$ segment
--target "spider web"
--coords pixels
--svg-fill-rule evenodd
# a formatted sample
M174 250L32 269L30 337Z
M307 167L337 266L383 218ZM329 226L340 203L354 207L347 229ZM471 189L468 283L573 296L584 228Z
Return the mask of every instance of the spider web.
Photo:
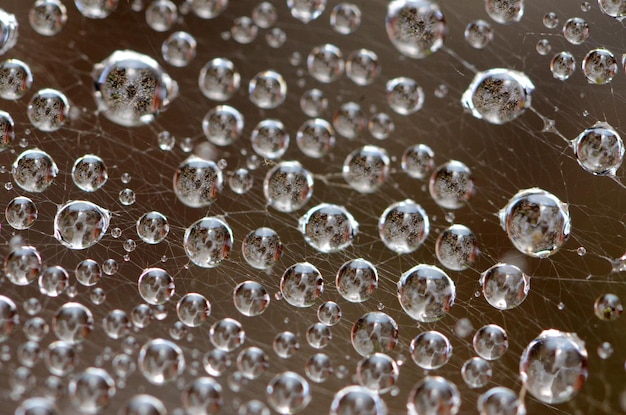
M623 319L609 323L598 320L592 311L595 298L606 293L626 296L619 260L625 249L623 169L613 179L593 176L581 169L563 138L571 139L597 121L606 121L620 132L626 79L621 72L608 86L589 85L579 69L565 83L551 77L549 59L560 50L570 50L579 62L590 49L603 46L618 54L625 40L622 23L603 15L595 4L585 13L577 2L528 2L522 22L508 26L495 24L495 38L484 51L471 48L462 38L467 22L488 18L482 1L440 1L449 29L444 49L424 60L412 60L397 54L384 31L385 2L376 0L360 3L364 19L357 33L341 37L329 25L329 11L339 2L330 0L325 13L307 26L291 17L283 1L272 1L280 16L275 25L287 33L286 45L274 50L264 42L265 28L253 43L244 46L225 36L237 17L250 14L257 1L234 1L219 18L204 21L189 12L171 29L189 31L198 41L197 56L186 69L166 65L159 48L168 33L156 33L146 24L143 12L134 12L126 1L106 20L85 19L68 3L69 23L57 37L43 38L28 27L28 3L12 0L2 6L15 15L21 24L18 44L3 56L20 59L30 64L35 80L29 95L45 86L63 91L73 104L73 119L57 132L45 133L33 129L26 116L27 99L1 102L16 122L17 139L13 148L0 154L0 182L11 183L10 166L22 150L37 147L51 154L61 171L52 186L43 194L28 194L15 185L2 192L5 203L20 195L31 197L39 209L38 219L30 230L14 231L4 220L0 236L6 254L13 235L38 248L46 266L59 265L71 272L82 259L115 260L120 268L114 275L103 277L96 287L105 291L107 300L98 306L90 300L93 288L82 286L70 275L75 296L45 297L34 284L22 288L3 281L1 291L17 303L22 324L28 318L21 304L36 296L44 309L38 314L49 322L57 309L70 300L87 305L95 316L96 328L82 345L78 371L96 364L110 370L112 356L123 352L119 340L107 338L100 323L110 310L120 308L128 313L142 301L137 291L137 278L146 267L162 267L175 278L176 294L165 306L167 317L130 332L139 347L155 336L168 338L176 320L175 304L187 292L202 293L213 307L208 322L175 342L184 350L187 368L174 387L154 387L137 370L121 384L105 413L114 413L135 393L149 393L161 399L171 413L182 413L179 388L204 373L201 357L212 348L207 327L224 317L240 320L247 334L245 346L260 346L270 358L270 369L259 378L240 385L234 379L235 365L217 380L223 387L224 413L232 413L239 404L252 399L265 400L265 387L273 375L289 369L304 375L305 361L317 351L307 345L305 330L318 320L315 311L322 301L335 300L343 310L342 321L332 328L332 342L322 351L330 356L337 374L344 365L349 375L311 384L312 402L304 413L326 412L336 391L355 382L354 373L359 358L349 341L353 322L366 312L382 310L398 322L401 340L391 355L402 364L396 391L382 396L392 414L404 411L409 389L426 374L410 360L409 343L419 332L436 329L450 338L455 351L449 363L435 372L458 385L462 399L460 413L474 413L478 396L492 386L503 385L519 392L519 358L524 347L543 330L551 328L577 333L585 342L589 355L589 378L579 395L568 403L549 406L526 394L527 413L554 414L614 413L625 410L619 399L625 385ZM215 105L198 91L197 75L203 64L216 57L230 58L241 72L242 88L229 102L245 116L244 134L237 144L219 149L228 173L247 166L254 178L254 187L243 196L226 187L209 209L195 209L180 204L171 188L175 168L190 154L180 145L188 137L195 147L206 141L201 130L202 117ZM93 65L117 50L129 49L155 57L180 86L180 95L154 123L140 128L123 128L94 113L91 73ZM481 255L468 271L446 271L456 284L457 300L449 313L436 323L416 323L403 312L396 297L396 283L403 272L420 263L438 265L434 240L452 222L470 227L479 238ZM517 252L501 229L496 214L518 190L537 186L569 203L574 232L563 248L548 259L532 259ZM322 162L305 157L295 145L295 132L308 117L298 108L301 94L312 87L323 90L330 104L323 117L329 120L342 103L356 101L366 113L387 112L395 122L395 133L380 142L364 131L354 141L338 137L336 148ZM283 160L298 160L316 176L314 196L303 210L283 214L267 206L262 190L263 177L275 162L255 159L248 138L254 126L265 118L281 119L293 141ZM463 112L459 99L477 71L497 67L516 69L527 74L536 86L531 110L510 124L496 127ZM399 167L403 149L419 142L434 149L437 164L457 159L471 168L478 192L465 208L449 212L437 206L428 193L427 182L409 178ZM331 42L345 53L364 47L379 54L383 72L371 86L358 86L345 76L331 84L321 84L307 74L305 58L293 65L295 52L304 58L314 46ZM69 251L53 237L53 219L59 204L76 199L88 200L112 211L111 227L122 230L118 239L107 233L99 244L86 251ZM310 207L322 202L344 205L361 225L353 245L338 253L324 254L307 245L297 227L299 218ZM414 254L398 255L384 247L377 234L377 219L388 204L408 198L415 199L429 213L432 234ZM508 332L510 348L502 358L492 362L493 376L487 387L474 390L465 385L459 373L464 362L475 354L470 337L459 337L454 327L468 318L474 328L496 323ZM214 269L201 269L190 262L181 246L185 229L198 218L221 214L231 226L236 240L228 259ZM491 307L480 294L479 274L497 262L513 262L532 277L531 292L520 308L502 312ZM341 166L347 154L366 143L385 147L392 160L392 175L377 193L365 195L352 190L341 177ZM304 260L316 265L324 277L326 290L313 308L297 309L274 297L284 268ZM372 299L355 305L342 299L334 287L335 274L344 261L361 257L377 266L381 282ZM278 232L285 247L281 261L269 272L254 270L243 259L240 242L246 233L264 225ZM3 346L0 400L13 409L25 398L42 395L47 371L41 360L31 370L37 383L22 394L11 393L9 380L20 364L15 358L18 346L27 340L19 327ZM286 100L277 110L259 110L248 100L245 85L257 72L274 68L286 78L289 88ZM414 78L426 94L424 109L406 117L393 112L385 103L385 81L402 75ZM109 180L101 190L87 195L72 184L71 169L75 159L89 152L101 156L108 166ZM261 282L273 296L265 314L250 318L239 315L232 302L233 286L248 279ZM136 236L135 223L142 214L155 210L167 216L171 229L167 239L158 245L146 245ZM582 45L569 45L559 30L563 22L573 16L585 17L591 27L591 37ZM302 347L291 359L279 359L271 348L274 335L287 329L296 334ZM178 139L172 151L162 151L157 144L157 134L168 131ZM128 207L119 203L118 193L126 187L134 191L137 201ZM541 17L554 10L562 23L555 29L545 29ZM79 413L65 394L55 402L63 413ZM603 342L610 342L616 352L602 360L595 351ZM536 53L535 44L546 38L553 49L546 57ZM138 244L135 250L126 253L122 243L131 238ZM41 341L42 349L55 339L51 332ZM126 184L121 179L126 172L132 179ZM446 95L434 93L444 85Z

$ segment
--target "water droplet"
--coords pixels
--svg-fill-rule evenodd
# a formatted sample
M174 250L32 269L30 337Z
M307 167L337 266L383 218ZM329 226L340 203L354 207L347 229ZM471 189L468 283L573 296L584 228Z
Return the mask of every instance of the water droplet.
M293 265L287 268L283 274L280 281L280 290L283 297L289 304L299 308L311 307L322 293L324 289L324 282L321 274L315 266L306 262L301 262Z
M94 326L94 319L91 310L79 303L69 302L60 307L55 313L52 322L52 329L58 339L74 344L83 342L93 330Z
M623 311L623 307L620 298L614 294L609 293L600 296L595 300L594 307L594 312L597 317L601 320L607 321L611 321L615 320L620 317Z
M519 192L511 198L507 204L499 213L501 225L506 232L513 245L521 252L529 256L542 258L547 257L557 252L562 245L567 241L570 233L571 223L568 206L560 201L555 195L538 188L530 188Z
M360 9L356 4L348 3L339 3L332 9L330 16L330 24L334 31L340 34L347 35L355 32L360 27L362 14Z
M293 212L303 207L309 201L313 194L314 178L310 171L306 170L298 161L285 161L279 163L267 172L264 180L263 189L265 198L269 205L275 209L282 212Z
M174 343L168 340L159 338L155 338L150 340L143 345L139 353L138 360L138 366L141 372L148 382L159 385L176 380L183 373L185 366L185 360L182 349Z
M568 79L575 72L576 64L575 59L571 53L566 51L563 51L556 54L551 61L550 68L553 74L554 78L558 79L563 81Z
M39 277L38 282L40 293L49 297L57 297L65 291L69 284L69 276L66 270L60 266L52 266L54 267L49 267L44 270Z
M618 72L618 63L612 52L604 48L598 48L588 52L583 59L582 64L582 70L589 83L599 85L610 83Z
M424 58L438 51L443 45L447 31L447 27L444 16L436 2L429 0L394 0L388 4L386 19L386 29L388 36L392 43L402 54L412 58Z
M58 173L58 169L56 164L49 154L38 149L31 149L23 152L17 157L12 166L11 174L15 183L21 188L26 191L36 193L40 193L46 190L53 182Z
M310 75L318 81L325 83L330 83L339 79L343 73L345 64L344 65L343 54L339 48L331 44L326 44L312 48L307 58L307 67Z
M316 353L309 358L305 364L305 372L307 377L314 382L318 383L322 383L326 381L331 376L334 371L331 359L326 354L322 353Z
M277 159L282 157L288 149L290 141L289 133L281 121L274 119L265 119L258 123L253 130L251 135L250 142L255 153L262 157L269 159Z
M494 307L501 310L506 310L514 308L520 305L526 298L530 289L530 277L515 265L500 263L491 267L481 274L480 282L485 299Z
M520 377L527 390L540 401L549 404L556 404L569 401L578 393L583 386L588 374L587 370L588 358L584 343L575 333L567 333L556 330L545 330L525 348L520 361Z
M485 9L488 15L496 22L502 24L512 24L520 21L524 14L524 0L485 0Z
M275 352L279 357L283 359L287 359L293 356L300 348L300 344L297 338L293 332L285 331L277 334L273 341L273 348Z
M26 197L20 196L11 200L7 205L5 212L5 217L10 226L18 230L22 230L30 228L38 217L38 209L32 200Z
M347 77L358 85L364 86L372 84L381 71L381 68L378 57L375 52L367 49L359 49L350 54L347 59L345 68Z
M342 173L345 180L352 188L362 193L372 193L378 190L385 182L389 174L389 170L390 160L386 150L383 148L371 145L366 145L355 150L348 155L343 164Z
M617 169L621 166L624 156L625 150L622 139L618 132L610 125L604 122L599 122L582 131L572 143L577 160L580 166L587 171L595 175L614 175Z
M267 403L278 413L283 413L294 414L302 411L308 406L312 398L310 391L309 383L303 377L296 373L287 371L278 374L271 379L268 384L266 389ZM299 0L287 0L294 2Z
M318 89L312 89L304 92L300 99L300 107L304 114L310 117L318 117L326 111L328 107L328 100L322 91Z
M101 188L108 181L108 173L107 168L103 160L99 156L91 154L86 154L86 155L79 157L75 162L72 168L72 179L75 185L80 189L86 192L93 192Z
M208 377L198 377L187 385L182 392L181 399L183 408L190 414L214 414L219 412L223 405L222 388L220 384L213 379Z
M218 217L205 217L193 223L190 227L186 229L184 237L184 246L185 252L191 261L196 265L203 268L212 268L217 266L221 262L228 257L233 241L233 235L230 226L222 219Z
M523 114L525 110L531 106L531 96L535 87L531 80L522 72L509 69L496 68L477 73L462 97L462 104L475 118L482 119L493 124L504 124L512 121Z
M427 376L417 383L411 390L409 394L407 403L408 415L414 415L444 413L453 415L458 413L459 408L461 404L461 397L456 385L444 378L439 376Z
M481 19L468 23L465 28L464 37L466 42L471 46L476 49L482 49L486 47L493 39L494 35L494 31L491 25L487 22Z
M464 206L471 198L476 193L471 171L463 162L452 160L439 166L432 174L429 181L429 192L434 201L440 206L447 209L458 209Z
M400 371L396 361L386 354L380 353L374 353L358 361L356 372L357 379L359 384L376 393L382 394L390 391L398 381Z
M17 59L8 59L0 63L0 98L8 100L17 100L23 97L31 88L33 81L33 77L29 65L22 61ZM32 101L32 104L38 106L46 104L45 99L52 98L52 94L47 94L37 99L39 101ZM36 127L45 131L55 131L40 128L34 121L33 124ZM53 105L55 101L50 101L50 109L54 109ZM38 111L38 108L33 108L33 111ZM38 95L42 95L42 91L39 91Z
M219 105L208 111L204 117L202 123L202 127L204 134L209 142L218 146L227 146L232 144L238 140L243 132L244 124L244 117L237 109L228 105Z
M436 267L424 264L420 264L403 273L397 285L397 293L398 299L403 309L412 318L421 322L430 322L437 321L445 315L453 304L455 299L455 285L445 272Z
M274 70L268 70L258 73L249 81L249 99L254 105L261 109L271 109L276 108L282 104L286 98L287 94L287 84L282 75Z
M563 27L563 34L566 40L570 43L576 45L582 44L588 38L590 31L589 25L586 20L578 17L574 17L567 20Z
M397 323L388 315L379 311L367 313L360 317L353 325L351 332L351 341L354 348L357 353L364 357L374 353L389 353L396 347L399 337L399 331Z
M85 201L70 201L59 207L54 219L54 237L65 246L69 248L78 250L88 248L98 243L106 232L109 226L110 218L110 212L93 203Z
M226 352L230 352L235 350L243 344L246 338L246 334L242 326L238 321L231 318L225 318L215 322L211 327L209 332L211 343L217 348Z
M522 415L526 413L526 410L524 404L520 399L517 393L505 387L498 386L490 389L479 397L477 406L480 415L493 415L497 414L504 415Z
M455 224L441 232L437 240L435 249L437 258L442 265L448 269L456 271L462 271L472 266L475 262L480 252L478 246L478 242L476 237L470 229L463 225Z
M348 261L341 266L338 271L336 277L336 288L339 293L345 300L356 303L365 301L370 298L378 286L378 274L375 266L370 262L364 259L360 258Z
M232 97L240 88L241 77L231 60L224 58L215 58L204 65L200 71L198 81L201 92L208 98L215 101L226 101Z
M171 34L164 40L161 46L161 52L165 61L169 64L176 67L184 67L190 64L195 57L197 52L197 40L190 34L183 31L179 31Z
M318 118L305 121L298 130L296 140L298 147L306 156L314 158L321 158L327 155L335 146L335 132L331 125L325 120Z
M111 121L122 126L132 127L150 123L157 117L160 112L165 111L178 94L178 85L152 57L129 50L118 50L101 62L94 65L92 76L95 88L94 95L99 110Z
M234 288L233 295L233 302L237 310L243 315L249 317L257 316L263 314L266 310L270 303L270 296L264 286L259 283L252 281L246 281L239 284Z
M399 77L391 80L386 83L386 97L389 105L396 113L403 115L408 115L418 111L423 107L424 97L423 89L419 86L415 80L405 77Z
M452 355L452 346L446 336L437 331L427 331L419 334L410 342L410 351L412 360L420 367L427 370L431 370L439 368L445 365L449 360Z
M299 219L299 229L303 234L306 242L320 252L326 253L339 251L344 249L351 245L353 240L358 232L359 225L351 214L344 207L336 205L323 203L308 210L306 214Z
M333 326L337 324L341 320L342 314L341 308L338 304L333 301L328 301L319 306L317 313L318 319L322 324L329 326Z
M326 8L327 0L287 0L287 5L292 16L304 23L308 23L313 20L319 18Z
M171 29L178 18L178 11L176 6L171 0L153 0L147 7L145 11L145 18L149 27L155 31L160 32L165 32Z

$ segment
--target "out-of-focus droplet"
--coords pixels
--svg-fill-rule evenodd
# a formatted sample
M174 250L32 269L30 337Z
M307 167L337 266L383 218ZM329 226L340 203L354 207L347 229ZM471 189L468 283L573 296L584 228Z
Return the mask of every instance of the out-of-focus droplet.
M116 10L119 0L73 0L77 8L82 15L88 18L95 19L104 19L108 17L112 12Z
M355 32L360 27L362 14L358 5L350 3L339 3L332 9L330 16L330 24L334 31L340 34L347 35Z
M477 407L480 415L526 415L526 410L523 401L521 401L517 393L505 387L499 386L490 389L478 398Z
M320 82L329 83L336 81L343 73L345 65L343 58L343 54L339 48L332 44L325 44L313 48L307 58L307 67L310 75Z
M303 377L294 372L287 371L278 374L270 380L266 388L267 403L279 414L294 414L302 411L308 406L312 399L309 384Z
M418 111L423 107L424 97L423 89L419 86L415 80L405 77L399 77L391 80L386 83L386 97L389 105L396 113L403 115L408 115Z
M198 81L201 92L208 98L215 101L226 101L232 97L240 88L241 77L231 60L224 58L215 58L204 65L200 71Z
M485 9L488 15L496 22L502 24L512 24L520 21L524 15L525 1L523 0L485 0Z
M182 31L171 33L163 42L161 48L161 52L163 57L166 62L173 66L180 67L186 67L195 58L197 51L197 41L193 36L186 32Z
M458 413L461 402L461 397L456 385L444 378L439 376L427 376L417 383L411 390L408 397L407 404L408 415L417 415L443 413L453 415Z
M594 312L596 316L601 320L607 321L611 321L615 320L620 317L623 311L622 303L619 297L614 294L609 293L600 296L595 300L594 305Z
M148 6L145 11L145 18L147 23L150 28L158 32L166 32L174 25L178 18L178 10L175 4L170 0L153 0Z
M493 39L494 35L494 31L491 25L487 22L480 19L475 21L468 23L465 28L464 37L466 42L471 46L476 49L484 49Z
M551 61L550 66L551 71L554 77L562 81L569 79L575 71L576 66L576 62L574 57L571 53L566 51L563 51L556 54Z
M247 317L251 317L258 316L265 312L270 303L270 296L264 286L257 282L251 281L246 281L239 284L233 289L233 302L237 310L243 315Z
M319 18L326 8L327 0L287 0L287 5L292 16L304 23L308 23L313 20Z
M138 358L138 366L140 371L148 382L157 385L161 385L176 380L183 372L185 368L185 359L182 349L176 344L169 340L158 338L154 338L145 343L140 350Z
M0 32L1 36L0 41L0 55L5 53L16 45L18 38L18 22L15 15L7 12L0 8Z

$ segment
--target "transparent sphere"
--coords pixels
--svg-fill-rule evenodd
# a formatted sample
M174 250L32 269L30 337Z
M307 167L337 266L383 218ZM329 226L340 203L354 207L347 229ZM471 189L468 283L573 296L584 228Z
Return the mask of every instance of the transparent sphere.
M112 339L119 339L125 337L128 333L132 326L131 322L126 312L122 310L118 309L114 309L109 311L102 321L102 325L103 329L108 337Z
M625 151L623 141L618 132L610 125L604 122L597 122L597 123L581 132L572 143L577 160L580 166L587 171L595 175L614 175L617 169L621 166L624 156Z
M94 84L94 96L100 112L111 121L122 126L131 127L139 126L153 122L160 112L165 111L178 94L178 85L153 58L140 53L128 50L118 50L101 62L94 65L92 76Z
M191 4L192 10L197 16L203 19L213 19L217 17L225 11L229 4L229 0L191 0Z
M386 31L391 42L402 54L412 58L424 58L438 51L443 45L447 30L447 25L440 7L436 2L429 0L395 0L388 3L386 19Z
M383 140L388 138L395 130L395 124L390 116L385 113L375 113L369 118L368 123L368 130L373 137L379 140Z
M59 376L64 376L74 371L78 364L78 352L72 343L64 341L55 341L48 344L48 346L44 353L44 362L48 370L52 375Z
M22 230L30 228L34 223L38 215L38 209L32 200L26 197L18 196L10 201L7 205L5 211L5 218L10 226L17 230Z
M154 0L146 7L145 16L146 21L149 27L155 31L160 32L165 32L171 29L171 28L175 23L178 18L178 11L176 5L170 0Z
M158 305L166 303L174 294L175 290L175 286L173 277L163 269L157 268L147 268L140 274L138 281L138 291L145 302L154 305Z
M218 266L220 262L227 258L232 247L233 241L233 235L230 227L226 221L218 217L205 217L195 222L186 229L184 236L184 246L185 252L189 259L196 265L203 268L212 268Z
M317 313L318 319L321 323L327 326L333 326L337 324L341 319L342 315L342 311L339 305L333 301L328 301L319 306Z
M40 293L49 297L57 297L66 291L69 284L69 276L66 270L60 266L51 266L44 270L39 277L38 282Z
M266 29L272 27L278 18L278 14L275 6L271 3L267 1L263 1L255 6L252 12L252 18L255 24L260 27Z
M477 407L480 415L526 415L526 410L524 404L520 399L517 393L505 387L498 386L490 389L478 398Z
M65 246L69 248L78 250L88 248L98 243L107 231L110 221L111 216L110 212L93 203L85 201L71 201L60 206L54 218L54 237Z
M23 190L34 193L40 193L46 190L52 184L58 173L58 167L50 155L43 151L38 149L30 149L24 151L17 157L12 166L11 172L14 182Z
M557 14L554 12L549 12L544 15L542 20L545 27L550 29L554 29L558 26L559 20Z
M573 17L566 21L563 27L563 35L566 40L570 43L576 45L582 44L589 36L590 31L590 27L586 20L578 17Z
M510 240L518 251L533 257L544 258L556 253L567 240L570 233L571 223L568 206L551 193L538 188L531 188L520 191L510 199L506 206L499 213L501 226L506 232Z
M331 204L323 203L308 210L305 215L300 218L298 227L304 236L305 241L311 246L320 252L325 253L337 252L341 250L345 249L351 245L358 232L359 224L345 207Z
M571 53L566 51L563 51L556 54L551 61L550 66L551 71L554 77L555 78L562 81L569 79L571 75L575 72L576 66L576 62L574 57Z
M411 341L410 346L411 357L417 366L427 370L433 370L444 366L449 360L452 355L453 349L451 344L447 337L438 331L427 331L419 334Z
M324 92L318 89L314 88L306 91L301 96L299 104L301 109L304 114L310 117L319 117L327 110L328 106L328 100L325 95Z
M377 191L384 183L389 175L390 160L386 150L383 148L371 145L367 145L358 148L349 154L344 161L342 171L343 176L346 182L354 189L362 193L372 193Z
M285 359L292 357L294 353L300 349L300 344L295 334L288 331L284 331L276 335L273 341L273 348L275 352L280 358Z
M230 352L237 349L245 342L246 334L240 322L231 318L225 318L215 322L211 327L209 332L211 343L217 348L226 352Z
M16 409L15 411L15 415L56 415L60 414L59 410L55 405L54 400L44 397L31 397L33 398L24 399Z
M496 22L502 24L512 24L518 22L522 19L524 12L524 0L485 0L485 9L490 18Z
M9 113L5 111L0 111L0 152L6 150L13 142L15 138L15 125L13 119Z
M100 279L102 274L100 265L94 260L89 258L82 261L76 266L75 271L75 275L76 279L81 285L88 286L92 286L96 284Z
M429 235L430 225L429 219L427 214L421 206L412 200L408 199L403 201L393 203L385 209L379 218L378 223L378 232L381 239L385 246L391 250L398 253L404 254L413 252L419 248Z
M345 68L347 77L358 85L364 86L372 84L381 72L381 67L378 56L373 51L366 49L358 49L350 54L347 59Z
M67 21L67 9L60 0L36 0L29 12L29 22L32 28L39 34L45 36L53 36L59 33L63 28Z
M273 70L268 70L258 73L249 81L249 98L254 105L261 109L271 109L276 108L282 104L285 100L287 95L287 83L281 74Z
M487 361L479 357L474 357L465 361L461 369L461 374L463 379L467 386L473 389L484 387L490 380L493 374L491 366Z
M194 293L187 293L178 300L176 308L178 319L184 324L189 327L197 327L205 323L211 313L211 306L209 302L202 294Z
M312 381L318 383L322 383L326 381L334 372L333 364L330 358L326 354L322 353L316 353L309 358L305 364L305 373L308 378Z
M119 0L73 0L77 8L82 15L88 18L95 19L104 19L108 17L111 13L117 9L118 3Z
M506 331L500 326L494 324L490 324L484 326L477 330L473 338L473 346L476 353L482 358L486 360L495 360L500 358L508 349L509 343Z
M252 317L260 315L265 312L270 303L270 295L262 284L252 281L246 281L239 284L234 288L233 295L233 302L237 310L243 315L248 317Z
M32 246L19 246L12 249L5 258L3 270L6 277L13 284L21 286L28 285L38 278L42 270L42 259L37 249Z
M160 212L153 211L144 214L137 220L136 227L136 231L141 240L151 245L160 243L167 237L170 227L167 218Z
M324 290L324 282L321 274L315 266L306 262L302 262L293 265L287 268L283 274L280 281L280 290L283 298L291 305L302 308L312 306Z
M387 415L387 408L383 399L376 393L363 386L352 385L343 388L336 392L333 398L330 409L329 415L347 415L351 414L370 415Z
M465 28L464 37L466 42L471 46L476 49L482 49L486 47L493 39L494 31L491 25L487 22L481 19L474 21L467 24Z
M241 168L229 173L228 182L230 188L234 193L242 195L247 193L250 189L251 190L254 184L254 178L248 169Z
M174 174L173 181L173 185L174 191L178 199L185 205L191 207L205 207L210 205L215 201L222 190L224 181L222 171L214 161L206 160L196 156L191 156L181 163Z
M621 301L619 297L614 294L609 293L600 296L595 300L594 305L594 313L600 320L609 321L615 320L620 317L623 311L623 306Z
M237 109L228 105L219 105L208 111L204 117L202 123L202 128L205 135L209 142L217 146L227 146L232 144L238 140L243 132L244 124L244 117Z
M220 384L215 380L209 377L198 377L188 384L183 390L181 396L182 405L189 414L214 414L219 412L223 405L222 388Z
M515 265L500 263L491 267L481 274L480 281L482 288L483 294L488 303L494 307L501 310L506 310L514 308L520 305L526 298L530 289L530 277Z
M313 20L317 19L324 11L328 0L287 0L287 5L292 16L304 23L308 23Z
M259 378L269 368L270 364L269 358L262 349L252 346L254 347L248 347L244 349L238 354L236 362L238 370L245 378L253 380Z
M343 57L343 54L339 48L331 44L326 44L312 48L307 58L307 68L310 75L319 82L326 83L330 83L339 79L343 73L345 65Z
M350 302L357 303L363 302L370 298L378 286L378 275L376 267L370 262L361 258L346 261L339 269L337 273L335 283L338 293L346 300Z
M265 119L258 123L253 130L250 139L253 150L260 156L269 159L277 159L282 157L288 149L290 141L290 137L284 125L281 121L274 119Z
M531 106L531 96L534 89L534 85L527 75L522 72L509 69L496 68L477 73L462 97L462 106L477 119L482 119L493 124L504 124L514 120L523 114L525 110Z
M3 342L9 339L11 334L16 326L19 322L19 319L16 305L13 300L6 296L0 295L0 342ZM28 333L27 329L28 326L25 327L25 332Z
M32 73L30 67L23 61L16 59L8 59L0 62L0 98L8 100L17 100L23 97L31 88L33 81Z
M109 373L100 368L90 367L80 373L71 380L68 387L68 394L74 407L79 409L82 413L93 414L99 413L103 410L108 407L116 393L116 389L114 380Z
M58 339L73 344L84 342L94 328L94 319L91 310L82 304L74 302L68 302L58 308L53 317L52 322L52 330Z
M242 253L245 260L252 267L258 269L270 269L280 260L283 250L283 246L279 236L273 229L262 227L248 233L244 238L242 242Z
M119 415L167 415L167 411L165 406L162 401L150 395L144 394L140 394L134 396L122 406L119 412Z
M287 371L278 374L271 379L267 385L266 390L267 402L278 414L292 414L300 412L308 406L312 399L309 384L302 376L294 372Z
M394 319L382 312L377 311L367 313L360 317L353 325L351 332L351 342L356 352L362 356L367 356L373 353L390 353L396 346L399 339L399 331L398 326Z
M0 9L0 32L2 35L0 39L0 55L5 53L16 45L18 38L18 23L17 19L15 15L7 12L4 10Z
M215 58L204 65L200 70L198 82L200 90L207 98L216 101L226 101L232 97L240 88L241 77L233 62L225 58Z
M604 48L600 48L589 51L582 60L582 70L589 83L600 85L610 83L616 75L618 70L618 63L612 52Z
M314 179L312 173L306 169L298 161L285 161L279 163L267 172L263 185L264 196L269 205L275 209L282 212L293 212L303 207L309 201L313 194Z
M454 302L456 293L455 284L444 271L434 266L420 264L403 273L397 285L397 296L400 303L405 312L412 318L421 322L431 322L436 321L443 317L449 310Z
M619 21L623 20L626 15L626 4L619 0L597 0L601 11L605 14L618 20Z
M408 115L418 111L423 107L424 99L424 94L423 89L419 86L415 80L405 77L398 77L387 82L385 88L387 101L390 107L397 113L403 115Z
M402 170L407 173L410 177L418 179L423 179L427 177L435 167L434 159L435 155L431 148L429 146L422 144L417 144L406 148L402 155L401 164Z
M364 112L358 103L350 101L343 104L334 112L332 121L335 131L342 136L350 139L354 139L364 131L367 125L367 119Z
M101 188L108 181L108 170L103 160L99 156L91 154L86 154L86 155L79 157L75 162L72 168L72 179L75 185L80 189L86 192L93 192Z
M320 118L316 118L305 121L298 130L296 137L296 142L298 147L306 156L314 158L321 158L327 155L335 147L335 133L333 127L325 120Z
M445 414L454 415L458 413L461 402L461 397L456 385L444 378L439 376L427 376L417 383L411 390L408 397L407 404L408 415L425 415Z
M316 349L320 349L325 348L329 344L332 339L332 334L331 330L328 326L318 322L313 324L309 326L306 332L306 336L307 342L312 348Z
M176 380L183 374L185 366L185 361L182 349L178 345L167 339L156 338L148 341L141 347L138 358L138 368L147 381L158 386Z
M588 357L584 342L574 333L567 333L552 329L545 330L524 349L520 361L520 376L525 387L536 399L548 404L556 404L570 401L582 388L588 375Z
M358 5L350 3L339 3L332 9L330 16L330 24L334 31L343 35L347 35L355 32L360 27L362 18L362 13Z
M434 201L440 206L446 209L458 209L464 206L472 198L475 193L475 188L471 170L463 162L452 160L434 169L429 181L429 192Z
M188 66L195 57L197 53L197 40L190 34L183 31L179 31L171 34L164 40L161 46L161 53L165 61L169 64L176 67L183 67Z
M478 242L476 236L470 229L463 225L455 224L441 232L436 243L435 250L438 260L445 268L456 271L461 271L470 268L475 262L479 254Z
M368 389L381 394L388 392L394 387L398 380L400 370L395 360L386 354L380 353L374 353L358 361L356 372L358 383Z

